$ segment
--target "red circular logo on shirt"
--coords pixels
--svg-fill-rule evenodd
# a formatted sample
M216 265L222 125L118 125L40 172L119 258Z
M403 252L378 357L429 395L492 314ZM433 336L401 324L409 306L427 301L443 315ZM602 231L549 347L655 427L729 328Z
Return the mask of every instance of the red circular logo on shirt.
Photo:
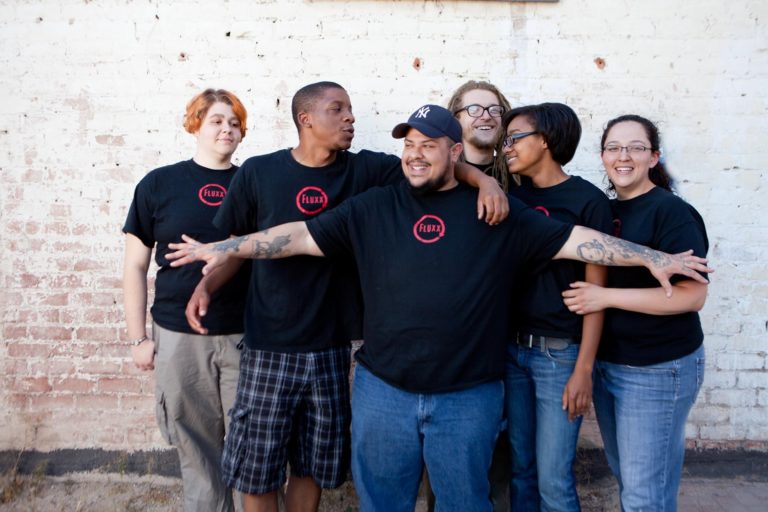
M550 215L548 209L543 206L537 206L533 209L544 213L548 218Z
M434 215L424 215L413 225L413 234L417 240L423 243L433 243L439 241L445 234L445 225L442 219Z
M200 200L205 204L209 206L220 206L225 198L227 191L225 187L219 184L207 184L200 188L198 195Z
M298 209L303 213L309 215L314 215L319 213L328 207L328 198L326 194L321 188L313 186L307 186L300 190L296 197L296 204Z

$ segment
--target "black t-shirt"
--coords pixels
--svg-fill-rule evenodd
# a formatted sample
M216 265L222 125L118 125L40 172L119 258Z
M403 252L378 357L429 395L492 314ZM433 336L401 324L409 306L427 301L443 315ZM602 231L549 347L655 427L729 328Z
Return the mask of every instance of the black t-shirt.
M614 363L644 366L680 358L695 351L704 341L698 313L692 312L674 315L651 315L615 309L607 309L602 338L597 358ZM673 254L693 249L695 255L705 257L708 250L708 241L703 219L693 207L672 193L656 187L643 195L625 201L611 200L620 238ZM608 286L616 288L656 288L661 286L645 267L609 267ZM673 275L672 283L688 278Z
M315 351L345 345L362 335L362 307L356 269L352 259L329 259L306 256L285 259L253 261L245 318L245 342L250 348L279 352L300 352ZM353 196L370 188L397 182L403 179L399 157L364 150L356 154L346 151L339 152L331 165L317 168L305 167L294 160L289 149L273 153L250 158L244 162L231 184L230 191L214 222L223 232L240 236L287 222L307 220Z
M550 259L558 252L569 236L572 226L548 219L510 197L510 217L496 227L475 218L476 191L462 184L446 191L416 195L405 182L399 185L372 190L347 201L337 208L307 222L310 233L326 256L353 254L358 264L365 305L364 345L357 353L357 360L372 372L390 384L411 392L428 393L457 390L500 378L504 375L507 320L511 291L518 285L518 272L525 263Z
M569 288L570 283L585 280L585 263L570 260L548 261L540 272L527 272L529 278L519 297L513 298L515 304L512 312L513 326L524 333L580 340L583 322L583 317L570 312L564 304L561 293ZM613 231L612 214L609 201L605 194L589 182L577 176L572 176L565 181L551 187L536 188L529 182L511 189L510 193L541 214L567 223L585 226L609 234Z
M189 160L152 170L138 184L122 231L135 235L150 249L156 245L155 260L159 268L155 283L155 298L151 311L154 321L164 328L177 332L192 333L185 316L185 308L194 289L201 279L202 262L178 267L171 267L165 257L168 252L168 243L181 241L181 234L186 234L204 243L220 240L229 235L213 227L212 220L223 201L237 167L226 170L207 169ZM243 331L242 313L244 306L249 265L244 265L237 276L213 296L205 321L210 334L235 334Z

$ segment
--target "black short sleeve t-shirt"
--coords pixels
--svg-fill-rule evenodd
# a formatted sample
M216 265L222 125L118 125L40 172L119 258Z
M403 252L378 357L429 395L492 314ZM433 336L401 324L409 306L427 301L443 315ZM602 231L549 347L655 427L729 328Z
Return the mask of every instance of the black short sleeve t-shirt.
M543 269L529 269L527 282L518 297L513 298L512 328L527 334L567 338L580 341L584 317L570 312L564 303L561 294L572 282L585 280L585 263L570 260L547 261ZM613 231L612 215L609 200L605 194L589 182L577 176L573 176L554 186L536 189L528 179L519 187L512 188L510 193L542 215L568 223L585 226L609 234Z
M285 259L253 261L245 320L245 342L250 348L278 352L307 352L342 346L362 336L362 305L354 262L351 258L333 259L299 256ZM288 149L269 154L250 158L244 162L231 184L230 191L213 223L225 233L239 236L288 222L307 220L368 189L401 181L403 177L399 157L364 150L358 153L341 151L331 165L317 168L304 166L295 161Z
M202 262L173 268L165 257L168 252L168 243L181 241L181 234L186 234L202 242L212 242L225 238L229 235L214 227L212 221L226 195L237 166L226 170L214 170L203 167L191 160L152 170L138 183L122 232L133 234L149 248L156 247L155 260L159 268L155 283L155 298L151 310L153 320L164 328L177 332L194 333L189 326L185 316L186 305L194 289L201 279ZM249 265L243 265L237 276L214 294L205 321L210 334L235 334L243 331L243 314Z
M412 392L443 392L466 388L503 377L510 292L518 285L519 271L524 264L548 260L558 252L569 236L572 226L549 219L532 210L514 198L510 198L510 217L497 226L489 226L475 217L476 191L462 184L449 190L421 195L413 194L407 182L398 185L369 191L308 222L309 231L326 256L337 259L340 255L353 254L358 264L365 305L364 344L356 357L361 364L390 384Z
M602 339L598 353L598 358L609 362L642 366L654 364L679 358L694 352L704 340L698 313L692 312L674 315L652 315L609 308L606 313ZM708 250L708 240L703 219L693 207L674 194L656 186L647 193L629 200L612 200L611 204L615 217L618 234L621 238L672 254L692 249L697 256L705 257ZM640 267L609 267L608 286L618 288L656 288L660 285L647 269ZM680 276L673 276L672 283L688 278Z

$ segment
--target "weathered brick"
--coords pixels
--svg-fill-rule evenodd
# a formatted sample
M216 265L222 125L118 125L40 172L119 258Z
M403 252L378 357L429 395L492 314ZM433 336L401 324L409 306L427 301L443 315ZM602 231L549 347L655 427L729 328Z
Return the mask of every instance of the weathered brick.
M584 136L568 170L604 187L598 145L604 123L616 114L638 112L660 123L665 157L683 196L701 212L707 224L714 274L702 318L708 359L707 377L686 431L700 447L736 442L768 450L768 405L763 376L767 368L768 281L763 260L768 244L768 219L758 210L768 185L765 163L768 159L765 73L768 57L763 45L765 7L754 0L707 1L698 8L657 0L637 4L595 0L588 5L601 16L583 17L584 2L367 2L364 9L348 0L297 9L298 1L260 0L254 10L247 1L164 3L151 7L113 0L73 3L65 9L17 0L9 2L0 23L1 82L18 92L0 108L0 163L4 186L0 204L1 366L6 375L0 402L19 405L35 398L34 416L0 414L0 448L18 448L21 440L32 438L39 449L101 446L135 450L164 445L152 418L152 375L134 370L126 344L121 299L122 227L136 182L153 168L191 157L195 139L179 127L184 104L194 93L207 86L225 86L240 95L250 112L249 132L234 161L297 144L289 105L295 89L314 80L333 79L348 87L357 117L354 152L364 148L398 153L402 144L389 136L390 128L424 102L444 103L454 88L467 79L489 79L501 88L514 105L553 101L569 103L580 116ZM53 389L48 403L39 390L21 397L12 382L38 383L47 376ZM117 397L122 414L104 415L96 404ZM71 412L56 408L74 393L93 398L73 403ZM132 73L136 62L145 63L153 73ZM150 303L156 268L153 262L149 273ZM83 73L97 65L100 74ZM100 378L115 379L102 388Z

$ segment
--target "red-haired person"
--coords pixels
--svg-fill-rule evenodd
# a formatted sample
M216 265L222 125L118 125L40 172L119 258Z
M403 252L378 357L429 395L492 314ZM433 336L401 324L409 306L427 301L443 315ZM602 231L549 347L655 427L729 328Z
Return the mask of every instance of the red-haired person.
M164 438L178 450L184 490L184 511L228 511L234 508L232 492L221 482L220 462L228 420L227 413L234 401L239 372L240 344L243 330L243 315L248 268L240 269L245 275L232 280L217 292L217 300L211 304L206 316L208 331L206 335L197 334L188 325L185 314L186 304L199 280L200 268L170 267L165 258L170 242L180 241L180 234L194 232L202 239L213 241L229 235L213 226L212 220L224 199L237 166L232 164L232 156L246 132L246 110L236 95L224 90L207 89L188 102L183 128L197 139L193 158L150 171L137 185L124 227L126 245L123 282L125 315L133 362L141 371L155 370L157 421ZM155 282L155 296L151 311L153 323L150 335L146 330L147 298L147 274L153 249L158 269Z

